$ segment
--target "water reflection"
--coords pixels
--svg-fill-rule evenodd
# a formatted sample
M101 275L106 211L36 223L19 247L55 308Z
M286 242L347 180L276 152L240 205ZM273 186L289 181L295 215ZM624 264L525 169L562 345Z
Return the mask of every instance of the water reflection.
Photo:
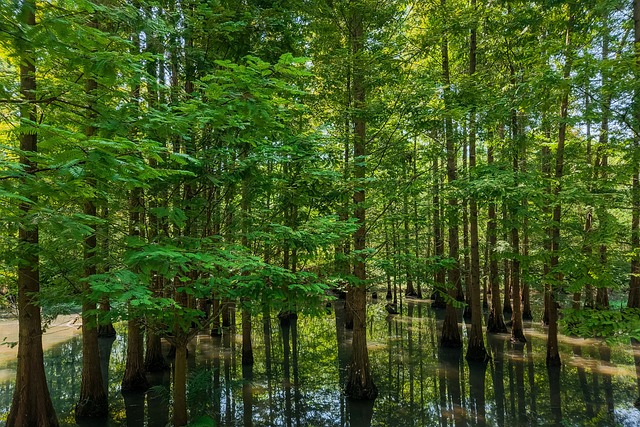
M508 335L490 335L486 342L493 359L487 364L466 364L463 350L439 349L437 344L443 312L422 301L403 301L403 315L387 315L383 303L370 306L368 336L371 364L380 393L375 402L348 401L341 392L349 359L351 335L344 327L344 302L337 301L332 313L320 318L301 317L284 321L266 310L254 331L254 353L256 360L254 367L242 367L237 356L239 338L232 315L228 326L221 329L221 336L200 335L189 346L189 401L192 419L204 415L212 418L217 426L379 426L408 427L428 426L509 427L546 425L567 426L640 426L640 411L633 406L640 395L640 344L610 348L594 340L586 341L565 337L560 341L564 367L547 370L544 361L545 353L544 330L536 325L526 325L527 345L511 343ZM171 371L150 375L151 389L145 394L120 394L120 382L124 369L124 348L126 340L119 336L114 340L100 340L101 362L108 385L111 418L105 426L166 426L171 421L170 387ZM77 399L81 364L81 340L77 336L46 352L46 368L53 401L63 425L73 425L73 408ZM11 402L13 374L0 381L0 410L5 417ZM12 372L14 365L5 364L0 370ZM460 316L462 332L467 330Z

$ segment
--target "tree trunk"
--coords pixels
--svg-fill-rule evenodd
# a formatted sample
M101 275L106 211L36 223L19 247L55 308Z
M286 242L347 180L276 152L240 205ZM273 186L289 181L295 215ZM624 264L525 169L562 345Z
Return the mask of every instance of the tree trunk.
M82 312L82 349L83 353L82 374L82 381L79 400L75 408L76 421L85 418L104 418L108 416L108 399L105 389L101 372L98 339L96 308L96 303L90 300L91 289L89 279L97 273L96 262L97 239L95 225L90 225L91 232L84 240L84 274ZM93 199L85 200L83 212L87 217L96 217L96 207ZM88 96L93 96L98 83L92 78L87 78L85 90ZM95 134L96 129L91 122L85 129L85 135L89 138ZM87 177L88 186L95 187L95 178ZM89 25L93 27L97 27L96 23L92 21ZM89 117L93 121L96 117Z
M469 201L469 208L470 222L469 226L470 238L470 275L469 296L471 311L471 329L469 335L469 341L466 359L470 361L487 361L490 357L485 347L482 326L482 313L480 279L479 241L478 222L478 210L476 198L472 196ZM469 168L472 173L476 166L476 120L475 109L472 109L470 116L469 139ZM470 33L470 74L473 78L476 70L477 29L474 24ZM471 0L472 10L476 11L476 0ZM482 388L482 397L485 392Z
M458 220L458 202L455 196L450 196L448 200L448 222L449 258L454 261L448 272L449 299L447 306L440 345L444 347L459 348L463 346L458 326L457 312L450 300L459 299L461 286L460 282ZM450 114L445 115L445 136L447 167L447 179L449 186L453 186L457 178L457 171L455 145L453 134L453 124ZM450 92L450 82L448 40L447 35L443 34L441 50L442 56L442 72L445 89L444 95L445 101L445 106L449 104ZM441 6L445 7L445 0L441 0Z
M18 268L18 312L19 330L16 380L13 397L6 423L7 427L58 427L58 421L49 393L44 367L42 341L41 313L37 301L40 290L39 263L39 255L37 249L39 241L39 230L37 224L33 224L30 219L31 203L21 202L20 208L21 225L19 229L20 246L26 249L19 253L21 261ZM24 100L29 101L21 104L20 117L37 124L36 87L36 77L35 56L28 46L22 46L20 41L17 47L20 57L20 94ZM19 136L21 153L20 162L24 167L24 172L35 180L36 164L28 157L37 152L37 131L22 131ZM36 24L35 14L36 10L35 1L24 1L22 5L22 24L33 28ZM26 193L22 195L37 203L35 195Z
M440 214L440 190L439 153L435 153L433 160L433 227L434 251L436 262L440 263L444 256L444 240L442 230ZM439 264L434 271L434 291L432 307L437 308L444 308L446 305L444 294L446 291L445 287L446 273L444 268Z
M127 350L126 365L125 371L121 386L121 392L128 392L143 391L148 389L150 385L146 377L144 358L144 345L143 334L138 319L130 318L128 321Z
M554 277L549 294L548 308L549 312L549 325L547 341L547 351L546 362L547 366L559 366L561 363L558 346L558 310L555 295L562 278L561 273L557 271L559 264L561 211L560 197L561 183L564 167L564 152L566 136L570 86L568 86L563 91L561 102L561 107L557 149L556 154L555 177L553 224L551 230L551 247L550 270ZM564 79L567 83L571 76L572 59L571 32L573 24L573 13L569 4L569 14L565 40L566 56L564 70Z
M512 267L510 263L508 258L505 257L503 261L503 285L504 289L503 302L503 313L508 314L512 314L513 310L511 301L512 299ZM502 204L502 217L503 227L507 227L508 217L507 206L504 201ZM505 232L503 235L503 239L506 243L510 240L508 234Z
M513 257L511 264L511 288L513 300L511 336L512 341L522 343L526 342L523 330L523 326L521 302L521 286L520 278L521 274L520 251L520 240L518 227L519 223L518 213L518 206L513 206L510 219L512 224L511 231L511 242ZM513 159L514 189L517 188L519 175L520 134L518 128L518 120L516 112L512 111L512 140L514 145L513 150Z
M493 200L489 202L488 213L488 221L487 225L488 243L489 267L489 280L491 291L491 308L487 325L487 332L494 333L506 333L507 329L504 320L500 293L498 263L496 250L497 244L497 223L496 204ZM489 146L487 154L487 161L488 165L492 165L494 160L493 157L493 147Z
M187 365L187 348L186 343L178 342L180 343L176 343L176 350L174 366L173 402L173 424L175 427L179 427L187 425L188 418L187 411L186 387Z
M353 196L355 207L354 215L359 225L354 234L354 249L357 253L354 265L354 273L357 283L349 289L352 296L351 302L353 311L353 336L351 362L345 392L348 397L355 399L373 400L377 395L377 389L373 381L370 369L366 338L366 283L365 256L363 252L366 248L365 195L364 187L366 151L366 125L364 117L365 99L364 72L362 63L356 61L353 79L354 107L358 110L354 120L354 159L355 163L354 176L358 181L357 188ZM357 59L363 48L364 34L362 16L352 16L352 53Z
M632 253L629 297L627 304L629 308L640 308L640 89L634 90L634 113L635 125L632 174L632 213L631 236L631 253ZM633 5L635 60L635 71L637 76L640 76L640 0L634 0Z
M133 391L143 391L149 388L149 384L146 378L144 359L144 343L142 331L135 313L129 305L128 320L127 351L125 371L121 386L122 392ZM141 218L143 206L142 195L141 189L135 189L131 191L130 202L130 226L129 235L135 238L139 238L141 234Z

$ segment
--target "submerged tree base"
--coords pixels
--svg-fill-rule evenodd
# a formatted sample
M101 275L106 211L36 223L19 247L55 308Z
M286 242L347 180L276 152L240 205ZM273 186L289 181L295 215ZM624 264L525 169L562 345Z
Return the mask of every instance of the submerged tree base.
M487 324L487 333L507 333L508 331L506 325L502 316L498 315L493 311L491 311Z

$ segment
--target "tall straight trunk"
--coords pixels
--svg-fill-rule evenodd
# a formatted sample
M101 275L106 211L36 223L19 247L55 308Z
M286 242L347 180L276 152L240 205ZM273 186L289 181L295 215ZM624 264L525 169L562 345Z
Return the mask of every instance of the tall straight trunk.
M160 372L168 369L169 367L162 353L161 338L160 334L155 331L151 328L147 328L146 332L147 343L144 358L144 370L148 372ZM152 288L152 292L157 295L161 295L163 281L165 280L162 276L158 275L153 279Z
M543 145L541 152L541 171L546 183L547 181L545 192L551 197L552 193L551 184L551 151L548 145ZM550 285L548 279L550 272L549 262L545 261L543 265L543 315L542 322L545 326L549 324L549 305ZM545 231L545 237L543 241L543 248L546 254L551 254L551 231L549 226ZM551 130L550 125L546 122L546 118L543 116L543 124L546 140L551 142ZM543 216L547 221L551 214L550 203L544 203L542 208Z
M353 316L353 330L352 353L345 393L351 398L356 399L374 400L378 393L371 374L366 337L366 275L364 253L366 246L365 200L364 179L366 175L365 163L366 159L366 124L363 111L366 105L366 97L364 83L364 65L359 57L362 51L365 37L362 16L352 16L352 52L355 59L353 82L354 106L357 112L354 118L354 176L358 183L357 188L354 192L353 199L355 206L354 216L358 223L359 227L354 234L354 249L357 253L354 264L355 286L351 286Z
M146 374L144 362L144 343L142 329L136 316L137 314L129 304L128 317L127 352L125 370L121 386L123 392L146 390L150 386L146 378ZM142 188L135 188L131 190L129 200L129 236L133 239L139 239L147 236L142 236L144 213L144 205ZM134 102L140 98L141 86L141 81L138 79L134 85L132 97ZM135 35L132 51L133 54L137 54L140 50L140 35ZM155 103L151 100L151 107Z
M433 159L433 188L432 192L433 196L433 225L434 253L436 262L440 263L444 255L444 239L442 233L440 210L440 176L438 155L436 154ZM444 308L446 305L445 299L443 295L446 291L445 287L446 273L442 266L437 266L434 275L434 293L432 306L435 308Z
M174 427L179 427L187 425L188 416L187 413L186 386L187 366L187 347L186 342L178 342L176 345L176 350L174 366L173 399L173 423Z
M561 210L560 194L564 168L564 150L566 137L570 87L563 89L561 102L558 141L556 153L553 221L551 229L551 246L550 269L554 277L549 294L548 306L549 316L549 324L547 340L547 351L546 362L547 366L559 366L561 363L558 346L558 310L555 295L562 276L557 270L559 265ZM573 12L569 4L569 13L565 41L566 56L563 75L564 79L567 83L571 76L572 58L571 34L573 23Z
M82 379L79 399L75 409L75 416L76 420L88 418L104 418L108 416L108 399L103 382L103 378L100 366L96 309L96 303L90 299L91 288L89 279L97 273L96 261L97 239L95 225L89 225L90 233L84 239L84 277L82 303L82 351L83 355L82 366ZM83 214L90 218L96 217L97 213L94 198L84 201ZM85 91L89 97L93 97L97 88L97 81L90 77L86 80ZM85 129L86 138L92 138L97 130L92 122ZM96 187L96 179L90 175L86 180L90 187ZM96 119L92 113L88 118L90 122ZM92 21L89 25L95 28L97 24Z
M512 206L511 211L510 220L512 224L511 229L511 242L513 257L511 264L511 285L513 302L511 336L512 341L524 343L526 339L524 335L521 302L521 273L520 250L519 221L518 214L519 206ZM518 118L516 112L512 111L512 123L513 159L514 189L518 187L519 173L520 134L518 127Z
M99 229L99 234L101 257L103 260L101 264L101 273L108 273L110 269L109 260L110 245L109 232L109 213L107 205L102 207L100 215L101 219L104 223ZM116 332L111 319L110 313L111 309L110 300L108 296L106 296L100 299L99 307L100 311L99 319L109 319L108 321L100 320L98 327L98 336L101 338L112 338L116 336Z
M414 193L413 200L413 211L414 233L414 252L416 263L420 260L420 246L419 231L418 202L417 197ZM417 144L417 138L414 138L412 162L413 173L413 177L418 177L417 166L417 159L418 155ZM421 283L423 278L420 274L416 274L416 289L417 297L421 299L423 298Z
M142 391L150 387L146 377L144 361L144 343L142 329L131 306L130 305L129 312L127 342L126 363L125 370L121 386L122 392L135 391ZM131 191L130 202L130 226L129 235L135 238L140 237L142 208L142 193L141 189L135 189Z
M444 347L459 348L463 346L458 325L457 311L450 301L460 297L460 282L458 220L458 199L453 195L448 198L448 210L447 214L448 222L449 258L453 261L453 265L449 268L448 275L449 300L447 304L440 345ZM447 179L449 186L454 187L457 177L456 157L452 118L448 113L445 117L445 137L447 168ZM447 34L443 34L441 50L442 56L442 74L445 87L445 105L449 104L450 92L450 82L448 40ZM445 6L445 0L441 0L441 5Z
M470 281L469 290L471 306L471 329L469 335L469 341L466 356L466 360L485 361L490 357L485 347L482 326L482 312L481 299L478 218L478 210L476 198L472 195L469 200L469 207L470 257L470 272L469 277ZM469 137L469 169L472 174L476 166L476 116L475 109L472 109L470 116ZM470 55L469 72L472 78L476 71L477 30L475 24L470 31ZM472 9L476 10L476 0L471 0ZM481 389L482 397L485 389ZM484 379L484 370L482 376Z
M405 257L406 281L405 296L413 298L417 297L417 293L414 287L412 269L412 263L410 260L411 247L409 209L409 202L408 193L406 190L403 195L403 223L404 227L403 244L403 249ZM406 185L408 185L408 177L409 159L405 158L403 165L403 177Z
M634 92L634 117L635 125L632 173L632 213L631 236L631 252L632 254L631 265L630 288L627 306L630 308L640 308L640 129L640 89L636 88ZM640 75L640 0L634 0L633 4L635 68L636 78Z
M144 361L144 343L142 329L138 319L134 318L129 318L128 323L127 350L125 371L121 386L122 392L137 391L143 391L151 387L146 377L146 371Z
M58 421L49 393L44 367L42 341L41 313L37 301L40 290L39 260L38 248L39 238L38 224L30 220L32 205L22 201L19 206L21 221L19 232L20 247L25 249L19 253L21 261L18 268L18 312L19 330L16 380L13 397L6 423L7 427L29 427L33 426L58 427ZM23 41L19 41L16 47L20 57L20 95L26 102L21 103L20 112L21 119L37 123L36 84L36 56L28 45L22 45ZM19 134L20 150L20 162L28 178L35 181L37 165L29 156L37 154L38 148L37 132L33 130L24 130ZM21 22L26 31L36 27L36 2L27 0L22 3ZM27 192L23 196L37 203L37 197Z
M509 259L505 257L503 261L503 286L504 290L503 301L503 313L512 314L513 309L512 306L512 267ZM502 204L502 219L503 227L507 227L508 219L508 209L507 205L504 201ZM510 237L506 231L503 234L503 240L506 242L510 240Z
M593 182L606 186L607 179L608 157L607 153L609 140L609 121L612 99L609 90L609 77L607 73L603 72L602 79L602 114L597 154L594 165ZM595 307L601 309L609 309L608 288L600 283L597 290ZM600 203L597 209L597 214L599 218L600 226L603 235L607 233L608 219L606 201ZM607 247L606 243L602 243L599 248L599 270L597 275L606 276L605 272L607 268ZM608 32L603 33L602 50L602 59L607 60L609 56L609 37ZM586 289L590 294L587 299L592 298L590 288Z
M244 297L242 303L242 365L245 366L253 365L254 362L251 331L252 327L252 319L250 305L250 298ZM250 192L249 188L250 182L250 175L249 171L245 171L242 182L241 201L242 225L242 236L241 241L246 250L249 250L249 243L248 239L249 227L249 216ZM249 149L248 145L243 152L242 159L246 161ZM242 274L248 276L248 272Z
M527 211L528 209L528 201L525 197L522 202L522 208L525 213L522 224L523 228L523 243L522 252L524 261L522 283L522 319L529 321L533 319L531 304L529 280L527 280L530 265L529 256L530 241L529 218ZM521 171L523 174L527 172L526 168L527 150L526 142L523 148L523 150L521 161Z
M489 266L489 280L491 291L491 308L487 325L487 332L494 333L506 333L507 329L504 321L501 301L497 252L497 220L496 205L495 201L491 200L488 207L488 221L487 225ZM487 153L487 161L488 165L494 164L493 147L489 145Z
M463 318L467 319L471 319L471 269L469 233L470 232L469 217L469 200L465 196L462 201L463 245L463 264L465 296L465 305L463 313ZM463 135L462 160L462 173L465 179L469 180L469 169L467 164L468 154L468 140L471 136Z

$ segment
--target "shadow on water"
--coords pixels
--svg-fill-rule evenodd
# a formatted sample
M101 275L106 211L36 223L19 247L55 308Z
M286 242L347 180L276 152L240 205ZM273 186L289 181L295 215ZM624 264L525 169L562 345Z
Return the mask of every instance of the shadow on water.
M222 336L199 335L190 345L188 390L191 419L206 415L218 426L303 426L482 427L559 426L628 427L640 425L640 410L633 405L640 402L640 344L608 346L598 341L561 337L562 368L547 369L545 365L545 330L536 324L526 324L527 344L512 344L507 334L487 336L487 348L493 358L487 364L468 364L464 358L465 350L439 349L438 342L444 311L432 309L427 301L405 300L401 315L388 315L382 302L369 306L367 335L371 367L380 394L374 402L347 400L341 391L346 379L351 349L351 332L344 329L344 301L336 301L330 314L314 318L303 316L283 323L267 310L257 317L253 338L255 364L251 367L240 366L240 339L233 319L222 331ZM167 426L171 421L170 370L149 376L152 387L145 393L121 395L120 385L125 363L125 337L119 336L114 340L100 340L101 362L110 398L110 418L103 426ZM73 412L80 386L81 338L75 337L46 351L46 368L52 398L63 426L74 425ZM13 391L12 375L4 375L0 381L0 416L6 417ZM0 366L0 372L14 372L15 364ZM468 333L468 327L460 317L462 334Z

